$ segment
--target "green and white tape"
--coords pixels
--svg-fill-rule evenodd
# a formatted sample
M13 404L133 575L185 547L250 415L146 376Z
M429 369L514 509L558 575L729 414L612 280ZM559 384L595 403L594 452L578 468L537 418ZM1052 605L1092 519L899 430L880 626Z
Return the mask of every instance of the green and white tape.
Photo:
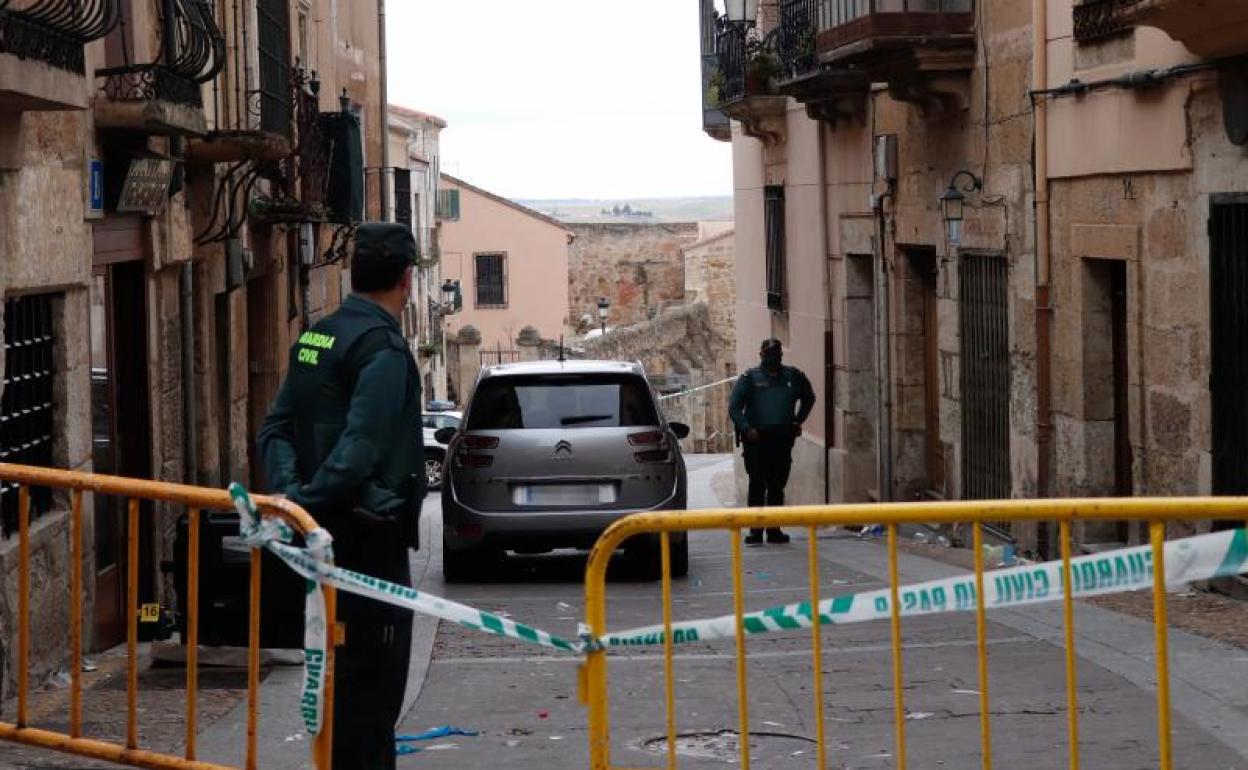
M250 547L268 549L308 581L305 628L305 681L300 710L309 734L316 735L321 728L324 706L326 650L329 642L321 584L497 636L514 639L573 654L664 644L664 626L654 625L609 634L596 639L583 624L574 642L501 616L400 585L334 566L331 535L322 528L305 535L306 547L293 547L293 530L282 521L261 518L245 489L236 483L229 488L240 516L241 536ZM1164 545L1166 585L1170 586L1248 573L1248 530L1236 529L1169 541ZM1074 598L1081 598L1153 588L1154 581L1152 546L1140 546L1071 559ZM1059 601L1064 598L1063 564L1061 560L988 572L984 576L986 609L1003 609ZM976 610L978 603L975 579L971 574L899 587L900 615L906 617ZM892 612L889 588L825 599L817 606L821 625L837 625L890 619ZM742 617L747 636L811 628L814 622L811 603L803 602L751 612ZM672 644L736 638L736 616L672 623Z
M482 632L523 641L571 653L579 653L587 647L586 642L570 642L541 630L491 613L418 591L412 588L333 566L332 538L323 528L305 535L307 546L303 548L292 546L293 530L279 519L260 517L248 493L241 485L231 484L230 492L240 517L240 536L252 548L266 548L308 581L305 623L305 681L301 703L302 717L310 735L318 734L322 723L326 672L324 666L328 637L323 594L317 589L319 584L329 584L340 590L455 623Z
M1248 572L1248 530L1237 529L1166 542L1164 550L1166 584L1171 586ZM1072 559L1073 597L1080 598L1152 588L1154 583L1152 547L1140 546ZM1012 608L1063 600L1063 562L1055 561L989 572L984 575L986 609ZM974 574L904 586L899 589L901 617L974 610L978 607ZM882 589L823 600L819 603L820 624L835 625L891 619L891 590ZM804 602L749 613L743 616L744 631L750 635L811 628L813 621L810 602ZM673 644L735 638L736 622L734 614L720 617L672 624ZM611 648L664 644L664 626L656 625L607 635L600 640L604 647Z

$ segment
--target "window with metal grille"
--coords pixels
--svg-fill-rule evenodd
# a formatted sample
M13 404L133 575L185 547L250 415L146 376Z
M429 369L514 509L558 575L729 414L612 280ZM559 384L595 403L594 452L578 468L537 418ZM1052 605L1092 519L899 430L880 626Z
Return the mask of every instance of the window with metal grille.
M4 307L5 366L3 395L0 401L0 462L49 467L53 463L55 341L53 331L53 294L6 299ZM18 529L18 485L0 482L0 534L7 536ZM49 511L52 501L51 490L34 488L31 495L31 520Z
M767 305L769 309L779 311L785 309L785 228L784 187L780 185L769 185L764 188L766 248L766 277Z
M260 76L259 95L260 130L286 136L291 131L290 34L289 8L286 0L259 0L257 4L258 34L258 49Z
M476 308L502 308L507 306L506 283L506 255L501 253L480 253L474 255L476 287Z
M395 222L404 225L410 229L413 228L413 211L412 178L411 171L407 169L395 168L393 181Z

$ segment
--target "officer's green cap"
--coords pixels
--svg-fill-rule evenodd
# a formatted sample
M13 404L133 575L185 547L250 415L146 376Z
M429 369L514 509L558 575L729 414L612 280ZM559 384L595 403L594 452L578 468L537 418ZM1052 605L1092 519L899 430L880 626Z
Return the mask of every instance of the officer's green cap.
M772 351L782 351L782 344L780 340L771 337L770 339L764 340L761 345L760 352L765 353Z
M405 262L414 264L417 259L417 249L414 236L410 228L396 223L374 222L359 225L355 232L355 254L357 258L382 258L394 255L402 256Z

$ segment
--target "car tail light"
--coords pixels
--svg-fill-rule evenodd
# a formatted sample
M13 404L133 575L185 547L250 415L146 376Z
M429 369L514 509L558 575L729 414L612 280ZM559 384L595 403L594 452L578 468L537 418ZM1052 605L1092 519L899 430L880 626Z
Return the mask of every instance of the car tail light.
M494 436L472 435L465 435L462 440L462 447L469 450L485 450L498 448L499 442L499 438Z
M663 463L671 461L671 452L666 448L645 451L635 453L635 458L638 463Z
M628 436L629 443L634 446L640 446L664 444L666 440L666 435L661 431L649 431L645 432L637 433Z
M464 468L475 469L487 468L492 465L493 455L470 454L461 452L457 456L460 467Z

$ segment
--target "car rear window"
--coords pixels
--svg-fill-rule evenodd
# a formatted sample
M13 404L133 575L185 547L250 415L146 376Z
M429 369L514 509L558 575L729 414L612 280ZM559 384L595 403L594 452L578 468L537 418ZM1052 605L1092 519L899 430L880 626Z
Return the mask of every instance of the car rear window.
M566 376L501 377L485 380L479 386L467 419L467 430L557 429L655 426L659 421L647 383L638 377L613 375L587 376Z

